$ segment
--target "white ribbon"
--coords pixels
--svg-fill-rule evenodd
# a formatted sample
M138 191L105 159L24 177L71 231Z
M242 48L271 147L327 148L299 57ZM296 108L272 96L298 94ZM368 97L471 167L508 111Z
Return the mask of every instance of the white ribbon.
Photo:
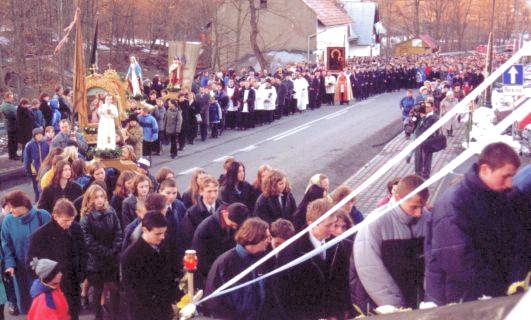
M447 122L463 109L464 109L506 70L524 56L524 51L529 50L531 44L527 44L495 71L459 103L410 144L384 165L346 197L335 205L319 218L298 233L270 252L236 276L216 289L212 294L202 299L198 304L210 299L219 293L235 284L255 269L266 261L275 256L281 251L301 237L310 230L319 224L346 204L357 195L385 174L390 169L401 161Z

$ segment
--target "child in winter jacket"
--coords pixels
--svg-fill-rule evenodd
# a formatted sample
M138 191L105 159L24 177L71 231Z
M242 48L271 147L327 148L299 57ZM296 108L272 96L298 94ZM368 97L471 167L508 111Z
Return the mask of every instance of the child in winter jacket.
M63 275L60 271L58 262L47 259L38 259L34 257L31 265L38 277L33 283L30 292L33 299L31 307L28 316L28 320L46 319L55 320L70 320L68 305L65 297L60 287L60 283Z
M217 138L218 136L218 130L221 122L222 114L221 108L218 102L217 101L215 96L214 96L210 98L209 111L209 119L212 132L212 138Z
M53 99L51 100L50 101L50 105L52 109L52 121L51 125L54 127L55 133L60 132L59 123L61 119L61 114L59 110L59 102L57 99Z

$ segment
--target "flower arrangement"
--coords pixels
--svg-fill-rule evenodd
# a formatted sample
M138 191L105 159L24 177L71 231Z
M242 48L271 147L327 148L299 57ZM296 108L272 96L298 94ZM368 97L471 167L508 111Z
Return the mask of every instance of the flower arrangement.
M83 129L85 134L93 135L97 134L98 130L98 129L97 125L96 127L86 127Z
M104 149L104 150L93 148L89 149L88 154L89 158L110 159L117 159L121 157L122 153L122 149L119 147L115 148L117 149Z

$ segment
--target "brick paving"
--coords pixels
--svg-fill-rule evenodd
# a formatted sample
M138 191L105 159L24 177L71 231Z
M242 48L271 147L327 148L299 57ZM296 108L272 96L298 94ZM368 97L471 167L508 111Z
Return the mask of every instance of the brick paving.
M366 215L376 208L376 202L387 194L387 182L395 177L402 177L414 173L414 156L408 165L404 160L393 167L368 188L357 196L356 206L360 211ZM372 175L389 160L401 151L409 142L403 133L401 133L387 144L382 151L361 168L361 169L346 181L346 184L354 188L358 187ZM463 149L461 145L464 139L466 130L466 126L462 125L454 131L454 136L449 138L447 148L444 150L434 154L432 165L432 174L438 171L456 157ZM436 198L438 193L444 188L446 179L442 179L430 186L431 202Z

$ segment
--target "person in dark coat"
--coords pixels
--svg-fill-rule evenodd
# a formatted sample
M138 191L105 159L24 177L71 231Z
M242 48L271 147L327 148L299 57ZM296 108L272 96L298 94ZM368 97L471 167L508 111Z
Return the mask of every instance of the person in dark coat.
M55 205L52 214L52 220L34 232L30 238L28 253L28 265L34 257L40 259L44 258L56 261L60 264L63 276L61 282L61 288L67 300L68 304L69 313L72 320L77 320L79 316L80 306L80 285L84 280L86 272L87 253L84 241L83 231L78 223L74 221L77 212L71 202L65 199L60 199Z
M70 163L66 160L60 160L56 165L56 170L54 176L53 176L51 185L44 188L41 195L37 206L41 209L51 212L57 200L65 198L73 202L82 195L82 189L78 184L72 181L72 172Z
M15 105L13 92L8 91L3 94L4 101L0 106L0 111L4 119L5 130L6 130L8 140L7 143L8 155L10 160L21 160L17 155L17 106Z
M205 295L207 296L213 292L222 285L244 270L258 260L261 256L268 248L271 240L271 236L269 232L269 225L264 221L258 218L251 218L246 220L236 234L235 238L237 245L217 258L209 271L205 287ZM206 313L211 315L216 318L236 320L250 320L267 319L264 315L264 307L266 299L265 280L258 282L216 298L209 300L205 303ZM265 273L266 270L264 266L260 266L241 280L245 282L257 278L259 274Z
M315 200L323 198L325 196L326 192L322 187L318 185L312 184L305 194L303 198L293 216L294 225L297 231L302 230L306 225L306 216L307 208L308 204Z
M246 181L245 178L246 171L244 165L237 161L231 163L228 169L225 177L225 181L220 190L221 200L228 204L239 202L244 204L252 211L254 210L253 191L251 184Z
M37 177L41 164L47 156L49 152L49 147L47 143L43 140L44 133L42 128L36 128L32 130L33 139L25 145L23 153L23 161L27 176L31 177L36 203L39 199L40 192L39 183Z
M122 216L122 207L124 200L132 194L134 189L134 179L136 175L133 171L125 170L120 173L116 185L111 198L110 204L115 211L120 221L123 221ZM123 229L126 226L121 225Z
M121 224L124 228L132 222L137 216L136 211L137 203L139 200L144 201L146 198L152 187L151 179L144 175L136 175L133 180L133 189L132 194L127 197L122 203L122 215Z
M49 103L50 99L49 95L45 93L41 93L40 98L40 104L39 108L41 111L43 115L45 123L45 126L51 126L52 124L52 116L53 112L51 107Z
M196 101L198 105L198 110L201 117L201 122L199 123L201 139L204 142L207 138L208 132L208 128L210 124L209 116L210 116L209 110L210 98L209 90L204 87L200 87L200 94L196 96Z
M177 107L177 103L171 99L167 101L169 107L168 108L164 115L162 130L164 130L166 136L170 141L171 146L170 149L170 155L173 160L177 155L177 139L180 134L182 127L183 121L182 112Z
M248 217L250 212L247 206L241 203L234 203L228 206L224 204L217 210L215 214L210 216L201 222L194 234L192 244L192 248L197 252L198 258L198 269L199 283L195 284L200 288L203 287L204 282L212 265L217 257L235 246L234 236L237 230Z
M258 198L256 202L254 213L255 216L259 217L269 223L271 223L279 218L283 218L293 222L293 215L297 207L295 200L292 194L285 174L277 170L271 170L267 176L263 184L263 193Z
M334 301L330 301L328 294L331 290L338 290L338 288L332 288L331 276L336 268L332 263L338 259L334 259L333 250L329 249L290 269L280 275L277 283L279 299L288 319L316 319L327 318L335 313ZM321 247L332 234L337 219L333 214L315 227L284 250L280 252L277 263L280 267L317 248ZM307 214L307 223L309 224L316 220L332 207L326 199L319 199L310 203Z
M196 117L191 113L190 102L186 98L186 94L181 93L178 98L178 107L181 112L182 118L182 124L180 132L178 136L179 148L180 151L183 150L190 135L192 130L192 117Z
M164 240L166 231L168 227L168 222L160 212L150 211L142 218L142 236L124 252L121 258L122 282L124 286L129 309L129 320L169 320L173 318L172 305L177 287L174 275L170 261L172 252L167 249Z
M100 186L94 183L85 193L82 206L80 224L83 232L88 254L87 270L89 283L93 288L92 301L94 305L95 319L103 319L103 311L100 302L105 284L109 289L110 295L110 313L113 320L118 316L119 308L119 293L118 284L119 280L118 271L118 258L122 245L122 230L117 216L114 210L108 205L106 191Z
M200 190L201 196L197 203L187 210L182 223L182 228L185 248L189 247L192 242L194 234L197 228L202 221L215 213L218 208L223 204L218 198L219 185L217 179L211 176L204 176L201 181Z
M23 97L20 101L16 114L17 138L17 142L21 144L24 147L32 138L32 132L34 120L33 114L30 108L29 101Z
M422 144L415 150L415 173L425 179L429 178L431 174L431 169L433 154L427 147L431 141L435 134L433 134ZM435 123L440 119L434 113L433 108L433 104L430 102L424 102L425 107L422 119L415 129L415 136L418 137L427 130Z
M425 273L426 301L432 301L439 305L455 302L475 300L484 295L495 297L504 295L507 288L513 281L522 280L529 268L529 250L525 238L528 233L527 226L521 219L524 213L529 215L529 207L518 207L521 202L511 198L509 191L512 187L512 180L521 162L516 152L509 146L503 143L493 143L484 148L477 161L465 175L464 179L446 191L435 203L431 224L425 245L426 267Z

